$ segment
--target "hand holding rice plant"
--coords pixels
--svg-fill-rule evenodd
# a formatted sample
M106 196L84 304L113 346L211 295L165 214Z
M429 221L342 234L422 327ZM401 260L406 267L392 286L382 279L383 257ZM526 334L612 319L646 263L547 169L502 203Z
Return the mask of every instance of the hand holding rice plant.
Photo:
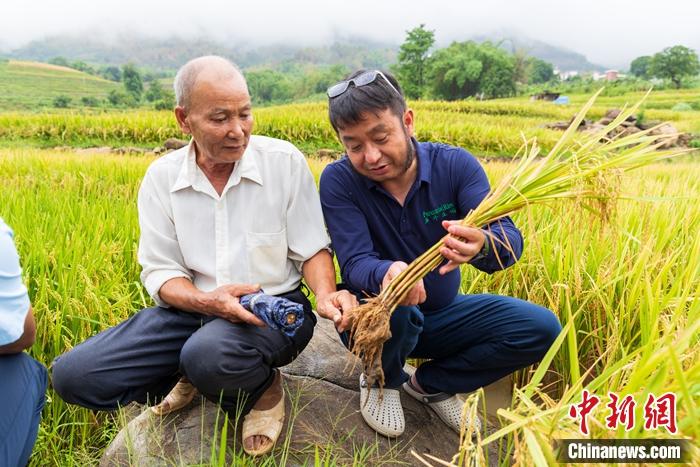
M530 205L549 203L558 199L595 200L605 209L606 202L615 197L614 193L605 192L605 179L612 174L630 170L687 152L679 149L659 150L672 135L653 135L654 127L637 133L614 137L609 136L630 116L634 114L644 100L625 110L606 126L593 132L578 135L577 128L601 91L597 92L577 114L568 128L547 155L540 157L539 148L534 140L525 143L518 154L520 159L513 171L501 180L482 202L461 221L462 225L473 227L487 226ZM368 299L365 304L351 310L351 351L361 359L369 384L377 382L381 388L385 382L380 362L383 344L390 336L389 317L419 281L443 262L445 258L440 253L446 236L417 258L385 287L379 295ZM494 237L489 235L487 239L496 252Z

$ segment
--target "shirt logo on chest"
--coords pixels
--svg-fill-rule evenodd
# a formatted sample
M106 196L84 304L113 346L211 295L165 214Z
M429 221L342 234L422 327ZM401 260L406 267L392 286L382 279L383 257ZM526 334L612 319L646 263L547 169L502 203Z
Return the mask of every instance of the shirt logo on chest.
M445 203L431 210L422 212L424 224L428 224L430 222L436 222L440 220L444 219L449 215L456 215L457 213L456 208L454 204L450 202L451 203Z

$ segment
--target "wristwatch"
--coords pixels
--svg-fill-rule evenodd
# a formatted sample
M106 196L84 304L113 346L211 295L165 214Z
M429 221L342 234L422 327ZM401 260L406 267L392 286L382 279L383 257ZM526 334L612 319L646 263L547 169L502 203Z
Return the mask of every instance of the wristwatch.
M477 262L487 257L490 252L490 236L487 232L482 229L485 235L485 240L481 250L468 262L471 264Z

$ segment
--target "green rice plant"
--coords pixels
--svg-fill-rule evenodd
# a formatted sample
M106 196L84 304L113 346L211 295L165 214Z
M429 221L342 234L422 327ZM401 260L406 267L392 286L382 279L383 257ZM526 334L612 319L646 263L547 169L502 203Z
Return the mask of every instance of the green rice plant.
M416 113L417 139L437 141L464 147L478 156L486 155L512 158L523 143L525 134L536 138L543 151L550 150L562 134L558 131L545 128L546 123L569 120L574 113L573 106L558 106L548 102L531 102L523 98L486 101L463 101L453 102L417 101L409 103ZM0 113L0 143L6 146L20 147L30 144L41 147L82 146L137 146L149 149L162 145L165 139L172 137L184 138L171 112L139 110L102 112L93 110L63 110L55 109L50 112L31 113L25 112ZM341 148L327 118L327 105L324 101L259 108L254 109L255 133L288 140L310 152L325 149L341 152ZM672 105L659 109L648 106L658 93L652 93L645 104L645 118L649 121L663 120L671 122L682 132L700 133L700 111L677 112L670 110ZM589 118L600 119L611 107L618 107L627 100L638 100L636 93L603 106L603 97L589 110ZM680 94L675 97L675 102L682 98L692 102L688 95ZM582 97L575 96L577 103Z
M528 207L512 216L527 242L523 255L515 265L493 276L469 267L463 267L461 293L491 293L513 296L549 307L559 318L566 331L542 364L516 374L513 404L500 412L503 431L485 433L477 447L483 450L497 443L507 448L500 459L488 459L503 465L533 465L537 447L530 452L533 437L546 459L555 454L551 438L581 437L575 422L566 415L571 404L579 402L582 386L604 397L609 391L643 400L648 392L677 392L679 435L699 445L700 334L695 323L700 322L700 164L692 158L666 163L657 163L612 179L618 197L605 221L592 213L581 202ZM153 157L76 155L73 151L0 149L0 215L13 228L38 325L37 340L30 353L44 364L103 329L117 324L151 302L140 283L136 251L138 236L136 195L141 178ZM50 388L31 465L95 465L122 425L111 416L67 405ZM630 433L605 429L604 410L593 413L591 438L643 438L670 437L665 431L646 431L639 426ZM512 162L487 162L484 166L494 187L514 169ZM353 453L357 466L384 455L359 444ZM319 448L322 460L340 458L333 444ZM454 446L466 465L476 448ZM326 162L309 157L309 163L317 179ZM313 449L293 456L300 462L314 463Z

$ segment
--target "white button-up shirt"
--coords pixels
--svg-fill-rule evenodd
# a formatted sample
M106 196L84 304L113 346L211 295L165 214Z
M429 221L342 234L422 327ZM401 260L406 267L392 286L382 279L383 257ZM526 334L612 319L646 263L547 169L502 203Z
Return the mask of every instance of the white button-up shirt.
M318 193L311 173L302 153L289 142L253 135L242 158L236 165L220 197L196 162L195 147L192 143L157 160L150 165L139 189L138 206L141 233L138 256L142 268L141 279L148 292L160 306L166 306L157 293L165 282L176 277L188 277L199 290L210 291L225 284L242 283L259 284L267 294L277 294L293 290L300 284L302 263L330 244L323 220Z

